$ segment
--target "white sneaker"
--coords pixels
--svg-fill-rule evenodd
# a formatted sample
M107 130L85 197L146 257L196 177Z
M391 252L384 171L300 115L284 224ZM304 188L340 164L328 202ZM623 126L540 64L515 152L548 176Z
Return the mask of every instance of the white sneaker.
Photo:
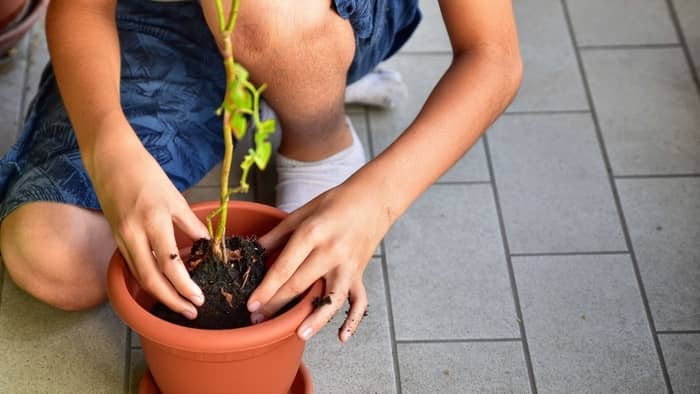
M369 105L386 108L391 108L407 96L407 88L401 77L400 73L386 68L382 66L378 66L374 70L355 82L347 86L345 92L345 104L358 104Z

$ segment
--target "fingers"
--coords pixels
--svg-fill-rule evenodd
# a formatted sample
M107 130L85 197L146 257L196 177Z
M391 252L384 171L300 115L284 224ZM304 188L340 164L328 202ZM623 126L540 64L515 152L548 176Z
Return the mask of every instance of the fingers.
M180 313L184 316L190 319L196 318L197 312L194 306L189 302L181 297L165 276L158 270L157 264L151 251L147 237L144 235L139 235L132 233L122 235L124 243L128 246L128 251L125 256L131 258L130 266L142 288L148 292L172 310Z
M346 276L339 275L337 280L326 280L329 286L329 290L324 297L329 297L330 303L324 302L319 305L312 314L307 317L297 330L297 334L299 338L305 341L309 339L314 335L326 324L330 321L344 303L347 298L349 283L343 280Z
M264 305L268 303L277 292L294 274L299 266L307 257L310 253L313 247L313 239L304 232L300 231L296 231L292 236L286 246L282 251L277 259L265 275L263 280L257 288L251 295L247 305L250 312L255 313Z
M349 295L350 309L344 323L339 330L339 339L343 342L347 342L356 331L367 310L368 302L366 291L362 280L357 280L350 288Z
M297 270L287 282L283 284L270 300L261 307L258 311L251 314L251 322L258 323L266 319L275 315L277 311L286 305L296 297L305 291L319 278L324 274L322 265L320 263L323 256L318 251L314 251L308 256L306 260Z
M173 214L172 220L178 227L181 230L192 239L195 240L202 238L210 239L210 236L208 230L205 224L201 222L197 216L192 211L183 197L178 211Z
M200 288L194 283L181 260L175 240L172 224L169 220L162 220L161 223L151 227L149 237L160 269L174 287L178 293L189 299L194 305L201 306L204 302L204 297Z
M265 235L259 238L258 242L267 250L275 250L284 245L290 235L299 224L303 217L298 211L289 215Z

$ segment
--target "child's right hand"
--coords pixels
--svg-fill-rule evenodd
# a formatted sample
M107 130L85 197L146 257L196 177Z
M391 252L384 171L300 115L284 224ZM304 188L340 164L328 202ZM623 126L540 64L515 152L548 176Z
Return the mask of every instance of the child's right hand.
M110 148L101 150L101 154L96 154L92 163L92 180L104 214L111 226L115 240L131 271L142 287L165 305L191 319L195 318L197 313L193 305L200 305L205 301L201 291L191 279L180 258L174 236L173 225L177 225L182 231L193 239L210 238L206 227L192 212L183 196L174 186L158 163L141 144L132 130L119 136L130 134L130 138L122 138L115 144L106 144Z
M121 58L116 23L116 0L51 0L47 14L46 28L52 63L59 89L80 146L81 154L106 218L110 224L117 244L135 277L144 288L170 308L192 318L197 315L192 303L201 304L203 300L197 297L202 293L190 278L179 258L173 227L174 223L191 238L209 237L206 228L193 214L182 196L175 188L158 164L145 149L127 121L121 108L119 83Z

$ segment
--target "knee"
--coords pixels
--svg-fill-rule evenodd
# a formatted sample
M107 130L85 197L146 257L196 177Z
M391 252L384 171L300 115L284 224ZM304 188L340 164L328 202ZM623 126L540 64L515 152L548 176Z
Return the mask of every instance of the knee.
M302 7L299 2L270 0L271 1L242 2L233 38L236 56L246 67L255 68L260 64L274 63L277 70L286 67L293 67L300 62L312 64L322 60L326 63L337 63L341 66L347 68L352 60L355 48L354 33L348 21L341 18L330 6L330 2L325 0L304 2ZM218 26L212 26L213 31L218 31ZM216 20L209 16L207 20Z
M75 311L84 310L100 304L106 299L106 281L103 270L95 267L93 263L86 260L93 256L80 256L80 251L72 249L74 245L61 238L61 232L47 233L36 220L27 222L25 214L13 218L14 212L4 220L0 229L0 249L6 270L17 286L38 299L57 308L67 311Z
M264 5L257 5L244 10L239 19L234 39L238 43L238 47L241 51L249 53L264 53L272 50L277 51L292 47L307 46L311 43L332 38L322 33L332 30L334 20L328 16L332 10L320 7L318 2L310 2L301 7L293 2L275 2L269 8ZM258 11L257 7L265 7L262 12Z

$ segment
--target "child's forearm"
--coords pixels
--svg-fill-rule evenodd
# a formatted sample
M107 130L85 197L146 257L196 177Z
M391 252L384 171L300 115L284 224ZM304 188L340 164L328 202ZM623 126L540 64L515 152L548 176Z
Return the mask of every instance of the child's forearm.
M119 89L120 77L120 51L115 19L116 0L53 0L48 10L46 24L47 38L53 66L61 95L77 137L83 159L89 174L94 175L94 156L99 154L100 146L104 146L118 142L135 138L123 114L120 103Z
M448 71L435 88L415 121L391 146L359 172L351 182L367 183L377 194L383 205L390 224L408 208L415 199L455 163L475 143L485 130L505 108L516 93L520 81L521 71L519 56L485 50L476 50L457 57Z

